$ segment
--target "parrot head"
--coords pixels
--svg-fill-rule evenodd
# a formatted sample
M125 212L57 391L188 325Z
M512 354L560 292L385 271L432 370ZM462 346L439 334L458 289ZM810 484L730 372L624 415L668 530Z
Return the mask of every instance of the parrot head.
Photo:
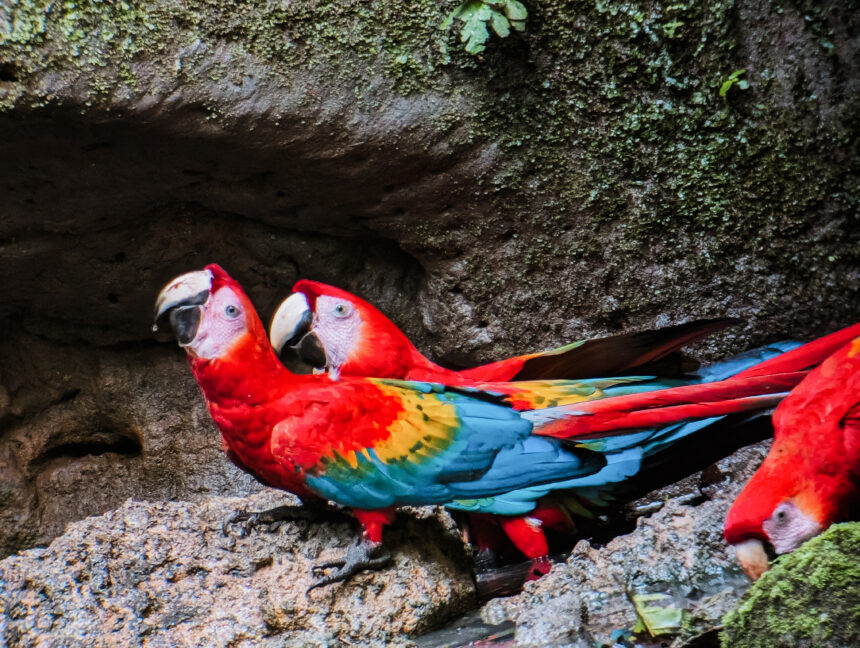
M860 344L859 337L852 345L859 351L851 354L851 344L834 354L807 376L777 408L774 414L775 441L765 461L734 502L727 516L724 531L726 541L735 546L739 562L749 577L755 580L768 569L768 549L777 554L788 553L835 522L848 517L857 496L860 479Z
M156 332L168 321L180 346L194 359L207 360L225 357L244 343L252 343L258 346L260 339L266 340L265 331L249 299L238 283L234 280L218 265L210 264L202 270L190 272L177 277L167 284L158 295L155 308L155 323L153 328Z
M785 474L785 468L774 461L766 461L738 497L729 512L725 526L725 539L735 547L737 559L745 573L754 581L768 569L770 553L782 554L792 551L805 541L821 532L827 525L826 520L828 513L824 495L803 477L792 470Z
M293 287L293 294L280 305L275 314L270 329L271 343L277 353L282 353L287 346L295 347L305 362L315 366L328 368L330 376L337 379L344 367L349 374L349 363L361 368L354 372L372 376L398 377L398 366L414 357L417 351L402 331L374 306L352 294L332 286L308 280L301 280Z

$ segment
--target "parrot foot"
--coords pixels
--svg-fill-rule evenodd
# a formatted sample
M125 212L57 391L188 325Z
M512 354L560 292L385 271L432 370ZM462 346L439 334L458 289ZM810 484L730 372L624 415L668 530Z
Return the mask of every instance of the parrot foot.
M345 558L326 562L315 565L312 569L314 573L332 569L336 569L334 573L319 578L307 589L307 593L316 588L343 581L356 574L366 570L378 570L385 566L391 559L391 555L387 553L380 553L382 545L378 543L374 543L360 538L348 548Z
M303 506L280 506L259 512L236 510L226 517L222 524L222 534L227 536L234 525L238 528L238 537L244 537L250 534L257 527L265 526L268 532L275 532L284 521L323 521L336 519L340 517L347 518L346 514L336 509L326 506L320 506L314 507L305 505Z

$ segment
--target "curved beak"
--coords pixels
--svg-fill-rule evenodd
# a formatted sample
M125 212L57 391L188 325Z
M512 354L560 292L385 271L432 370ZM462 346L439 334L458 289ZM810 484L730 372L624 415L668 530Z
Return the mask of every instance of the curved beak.
M270 338L272 346L278 355L287 346L296 346L303 337L310 331L313 320L313 314L306 297L303 293L298 292L293 294L281 303L274 316L270 328Z
M737 559L746 575L753 581L757 580L768 568L768 557L763 542L758 539L750 539L735 545Z
M208 300L211 289L212 273L208 270L188 272L175 278L160 291L155 304L153 332L157 333L165 328L165 320L169 319L170 324L180 346L186 346L190 344L196 335L200 320L200 307Z
M301 361L313 367L321 368L327 365L325 348L319 338L311 329L313 322L313 314L306 297L303 293L298 292L285 299L275 313L270 328L270 338L272 346L278 355L282 356L287 347L294 347Z

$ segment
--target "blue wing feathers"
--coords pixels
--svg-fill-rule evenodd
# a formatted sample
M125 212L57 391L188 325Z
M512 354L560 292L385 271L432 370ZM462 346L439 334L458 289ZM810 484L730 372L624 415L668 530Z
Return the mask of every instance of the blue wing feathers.
M570 406L519 413L501 401L499 395L470 388L448 388L434 383L380 381L454 406L457 418L450 423L452 437L447 441L425 437L420 447L401 458L383 460L373 449L356 455L358 467L343 460L329 463L323 473L307 477L307 484L321 495L348 506L368 509L399 505L446 504L449 508L507 515L524 514L533 509L537 500L555 490L569 490L594 505L612 501L613 488L639 472L648 461L676 442L707 427L724 417L685 422L650 430L636 430L624 435L615 435L579 442L532 435L534 425L578 413ZM797 346L801 343L785 342L763 347L706 368L688 380L661 380L641 376L641 381L612 385L602 379L601 388L607 397L650 391L695 382L722 380Z
M723 361L717 362L699 369L695 374L699 382L714 382L727 379L734 375L781 354L799 347L804 343L793 340L787 340L753 349Z

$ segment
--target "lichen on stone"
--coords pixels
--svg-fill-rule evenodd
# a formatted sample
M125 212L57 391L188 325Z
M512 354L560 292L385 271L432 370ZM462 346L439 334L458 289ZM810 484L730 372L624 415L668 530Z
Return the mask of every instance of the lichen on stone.
M782 556L746 593L737 608L725 617L721 638L723 646L735 648L763 648L844 647L860 645L860 523L854 522L834 525L790 554Z
M738 0L660 2L548 1L530 4L527 32L491 40L479 59L464 53L455 30L438 28L456 2L261 0L228 4L211 0L119 2L23 0L0 10L0 108L24 113L50 103L102 113L154 109L169 122L203 121L198 136L235 127L235 132L280 134L287 123L306 125L307 139L342 141L333 161L348 147L382 150L386 160L428 158L414 168L433 170L400 183L404 205L331 212L344 223L360 219L374 234L394 241L428 273L419 307L432 312L422 342L436 358L461 364L570 341L571 336L702 316L738 315L767 325L773 335L814 335L849 322L859 293L853 277L860 260L855 239L860 191L857 162L858 92L851 80L856 58L852 13L833 2ZM463 346L453 352L439 305L456 289L470 316ZM366 206L392 201L368 167L360 198ZM422 194L415 188L432 174L452 176L443 189ZM743 341L748 345L764 341L761 327L751 324ZM720 88L741 68L749 87ZM339 205L359 202L349 195Z

